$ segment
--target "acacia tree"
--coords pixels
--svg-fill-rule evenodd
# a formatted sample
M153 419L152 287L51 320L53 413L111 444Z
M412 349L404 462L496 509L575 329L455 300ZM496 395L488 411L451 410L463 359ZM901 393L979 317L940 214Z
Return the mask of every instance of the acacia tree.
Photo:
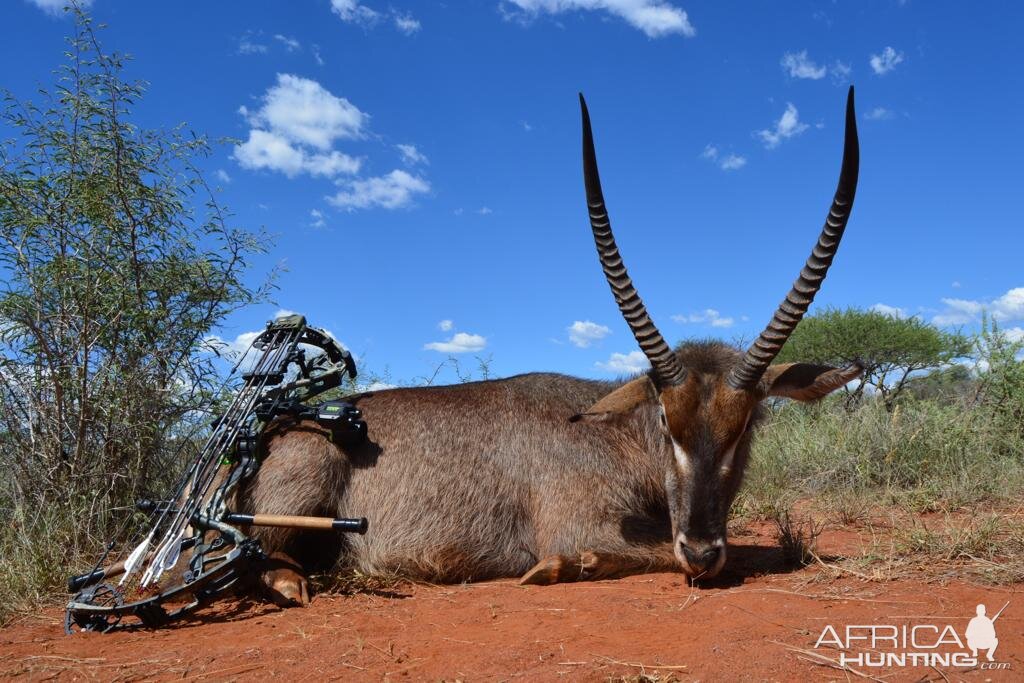
M804 319L789 338L778 357L781 362L800 361L842 365L858 362L864 367L864 372L856 388L848 393L848 401L851 405L861 400L867 387L872 387L890 408L915 374L946 367L955 360L971 353L971 340L958 332L945 332L916 317L901 318L871 310L849 309L828 309Z
M54 88L40 91L40 103L21 101L5 92L0 124L15 135L0 147L0 464L8 478L0 483L0 495L16 508L80 498L96 509L126 501L167 468L160 462L174 440L202 421L200 410L219 381L204 340L227 313L265 296L268 284L251 288L242 280L249 257L265 248L265 236L234 228L195 165L210 151L208 141L181 128L151 131L132 124L132 109L144 93L144 84L123 79L124 56L102 50L89 18L75 6L75 30Z

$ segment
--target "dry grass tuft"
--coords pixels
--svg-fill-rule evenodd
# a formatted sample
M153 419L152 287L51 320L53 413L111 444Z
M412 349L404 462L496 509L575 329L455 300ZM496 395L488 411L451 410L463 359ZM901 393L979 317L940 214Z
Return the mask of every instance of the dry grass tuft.
M412 581L396 573L392 574L366 574L356 570L348 570L317 574L310 577L311 588L318 593L330 593L344 595L351 595L364 594L393 596L412 585Z
M825 524L815 522L811 517L805 517L799 520L794 520L789 510L785 510L776 514L773 520L777 529L776 537L787 563L797 566L805 566L814 562L817 539Z

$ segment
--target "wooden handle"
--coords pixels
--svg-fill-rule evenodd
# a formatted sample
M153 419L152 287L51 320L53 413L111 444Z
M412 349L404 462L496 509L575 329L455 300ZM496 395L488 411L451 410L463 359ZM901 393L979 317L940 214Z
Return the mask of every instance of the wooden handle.
M279 515L255 514L252 519L251 524L258 526L298 528L310 529L331 530L333 523L333 519L326 517L295 516Z
M237 513L229 513L222 518L228 523L261 526L293 528L320 530L331 530L364 534L368 527L366 518L344 519L335 519L328 517L319 517L257 514L253 515Z

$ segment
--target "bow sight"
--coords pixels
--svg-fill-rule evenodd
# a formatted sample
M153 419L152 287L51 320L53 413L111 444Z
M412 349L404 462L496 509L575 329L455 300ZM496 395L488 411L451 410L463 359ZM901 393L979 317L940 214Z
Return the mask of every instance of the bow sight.
M228 510L239 485L253 475L260 466L259 437L270 420L282 416L315 421L330 432L333 439L351 441L365 438L366 426L358 409L342 401L326 401L310 406L313 398L341 384L344 372L353 380L357 371L350 353L322 330L307 326L304 316L288 315L269 322L232 370L236 372L254 350L256 358L242 376L242 385L227 408L212 425L210 436L178 481L169 499L161 501L143 500L136 505L145 517L118 560L111 553L117 543L111 541L91 571L70 578L68 588L74 595L67 606L65 629L69 634L78 630L107 632L119 626L139 625L157 627L191 612L232 588L243 577L252 573L253 564L265 558L258 541L241 530L250 526L273 526L366 533L367 520L246 514ZM310 358L303 347L320 350ZM127 616L135 619L121 623Z

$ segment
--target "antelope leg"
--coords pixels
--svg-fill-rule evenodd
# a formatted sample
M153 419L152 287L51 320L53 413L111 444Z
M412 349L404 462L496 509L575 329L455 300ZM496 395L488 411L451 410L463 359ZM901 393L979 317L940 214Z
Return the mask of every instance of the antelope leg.
M618 578L639 573L666 571L679 571L679 565L671 550L667 546L663 552L646 551L635 555L602 552L586 551L576 556L554 555L543 558L520 579L520 585L549 585L557 583Z
M266 570L263 575L263 581L271 600L280 607L308 606L310 600L307 580L303 569L293 558L282 552L276 552L271 554L266 566Z

